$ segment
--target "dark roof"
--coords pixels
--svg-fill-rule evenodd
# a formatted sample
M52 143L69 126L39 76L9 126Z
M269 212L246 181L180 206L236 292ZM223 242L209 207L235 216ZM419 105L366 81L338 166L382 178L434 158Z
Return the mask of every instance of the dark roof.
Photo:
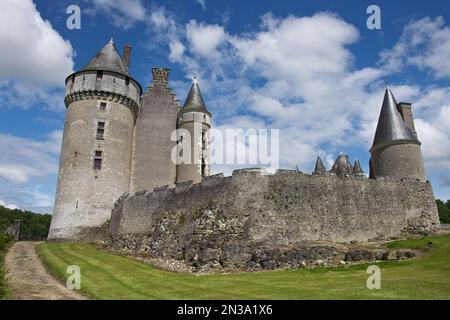
M364 172L360 164L360 161L356 159L354 163L353 170L353 174L356 175L360 175L364 174Z
M402 117L397 108L397 103L390 89L386 88L383 102L379 118L374 140L371 150L380 147L395 143L403 142L408 143L420 143L414 134L404 123Z
M90 61L82 70L83 71L93 70L102 71L109 71L118 73L126 76L130 76L129 73L128 68L119 54L114 44L112 38Z
M195 77L194 79L187 97L183 107L180 111L180 113L183 113L192 111L203 112L208 114L211 115L206 108L198 83L198 82Z
M352 174L353 170L353 168L349 161L349 159L348 155L344 154L340 154L335 161L329 173L333 173L341 177L347 175Z
M322 174L326 172L326 168L322 161L321 157L319 156L317 156L315 167L313 174Z

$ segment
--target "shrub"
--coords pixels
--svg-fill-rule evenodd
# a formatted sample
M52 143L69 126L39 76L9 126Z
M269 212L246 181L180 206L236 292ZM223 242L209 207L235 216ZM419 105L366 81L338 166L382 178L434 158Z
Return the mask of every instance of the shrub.
M436 202L438 210L440 221L442 223L449 224L450 222L450 200L448 200L444 203L443 201L438 199Z

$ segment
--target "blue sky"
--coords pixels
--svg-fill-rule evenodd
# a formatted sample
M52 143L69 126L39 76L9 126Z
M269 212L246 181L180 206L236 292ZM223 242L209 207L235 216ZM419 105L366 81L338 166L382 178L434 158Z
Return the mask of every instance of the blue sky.
M145 88L149 85L151 66L170 67L170 84L179 99L184 101L193 74L198 74L205 99L216 128L280 128L280 166L284 168L298 167L305 172L311 171L317 154L325 158L328 169L340 151L348 153L351 159L359 158L366 172L373 135L383 96L384 80L388 81L397 100L411 102L427 171L437 198L450 199L450 58L450 4L446 1L241 1L183 0L175 1L103 0L57 1L29 0L2 0L0 4L0 176L0 204L49 213L53 205L65 108L63 101L64 78L74 70L82 68L112 36L119 51L126 42L132 45L131 73ZM69 30L66 26L66 9L71 3L81 7L81 30ZM377 4L381 10L381 30L369 30L366 26L367 6ZM212 171L229 173L235 166L215 166Z

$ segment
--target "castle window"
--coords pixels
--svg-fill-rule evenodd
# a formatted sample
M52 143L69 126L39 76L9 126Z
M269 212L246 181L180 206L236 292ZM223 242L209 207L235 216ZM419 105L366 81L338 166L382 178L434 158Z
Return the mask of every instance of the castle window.
M99 108L99 109L103 111L106 110L107 103L105 102L101 102Z
M97 133L96 138L102 140L104 139L105 123L106 122L98 122L97 127Z
M97 71L97 78L98 82L100 80L102 80L103 75L103 71Z
M130 82L130 78L126 77L125 84L127 86L128 86Z
M206 172L206 165L205 160L202 156L201 172L201 176L204 177Z
M94 164L93 168L96 170L101 170L102 164L102 151L96 150L94 154Z
M206 149L206 131L204 130L202 130L201 133L202 149Z

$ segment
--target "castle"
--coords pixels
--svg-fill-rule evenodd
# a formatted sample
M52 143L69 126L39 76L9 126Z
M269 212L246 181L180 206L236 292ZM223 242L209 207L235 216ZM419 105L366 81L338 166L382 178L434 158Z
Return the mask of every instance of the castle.
M54 211L48 239L84 239L84 229L97 227L109 220L114 202L124 193L142 190L152 190L157 186L170 185L191 180L197 182L209 174L209 133L211 125L211 113L207 110L197 81L194 79L185 103L182 109L168 85L169 69L161 68L152 68L152 83L144 93L141 86L129 73L131 46L125 46L122 59L111 39L83 69L68 76L66 80L65 103L67 107ZM181 151L184 143L191 143L191 160L178 164L172 160L172 150L178 146ZM177 137L172 136L175 129L184 129L192 138L183 140L182 133Z
M397 103L390 89L386 88L371 153L369 178L365 175L358 160L352 165L346 155L340 154L328 172L319 156L312 176L297 170L279 170L273 175L259 169L236 169L231 176L209 175L209 139L212 115L206 108L198 83L195 78L182 109L168 85L169 69L152 68L153 81L145 93L128 72L131 48L125 45L122 59L111 40L85 67L67 78L65 100L67 107L55 206L48 239L90 240L98 235L101 228L107 226L112 249L180 261L195 268L240 268L246 269L273 268L282 265L295 266L308 256L335 255L330 248L305 246L306 241L323 241L346 243L388 239L435 232L440 225L432 188L426 178L419 141L414 125L410 103ZM195 150L187 163L177 161L185 143ZM186 140L183 135L172 136L174 129L182 129L193 138ZM173 149L177 151L174 162Z

